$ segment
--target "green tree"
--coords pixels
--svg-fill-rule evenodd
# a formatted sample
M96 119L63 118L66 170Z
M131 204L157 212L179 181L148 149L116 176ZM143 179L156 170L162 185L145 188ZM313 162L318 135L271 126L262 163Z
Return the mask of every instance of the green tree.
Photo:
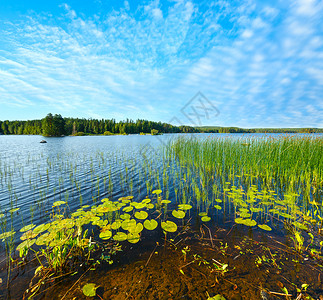
M65 134L65 121L60 114L55 114L54 116L50 113L42 120L42 124L43 134L45 136L61 136Z

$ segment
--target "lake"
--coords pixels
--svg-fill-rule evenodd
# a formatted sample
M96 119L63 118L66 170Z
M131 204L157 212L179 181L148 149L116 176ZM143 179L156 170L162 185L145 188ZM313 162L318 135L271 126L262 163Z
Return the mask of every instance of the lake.
M115 290L103 287L103 277L113 286L125 291L133 282L117 276L125 271L131 277L150 282L156 281L156 287L138 288L137 294L131 290L135 299L141 298L150 290L151 299L181 298L204 298L218 294L239 298L239 292L243 299L261 299L270 295L268 288L276 289L276 297L292 281L301 286L322 271L321 234L319 223L322 212L322 159L318 154L314 160L310 153L322 150L322 134L283 134L166 134L162 135L96 136L45 138L47 143L41 144L42 136L0 136L0 213L2 217L2 232L10 230L16 232L13 243L16 248L24 234L19 229L30 224L38 226L48 221L55 208L53 204L61 201L66 208L64 214L69 217L80 208L97 207L106 199L107 207L113 204L107 201L123 201L130 208L123 215L126 220L136 210L140 213L139 203L145 199L155 205L156 211L146 208L150 218L162 222L163 230L142 232L139 243L121 242L124 255L116 251L113 265L97 266L97 274L86 277L99 285L98 293L105 299L111 299L118 294ZM172 273L177 275L164 287L165 277L159 282L157 277L160 259L165 262L162 267L163 275L172 279ZM322 293L319 288L320 283L313 283L308 293L317 297ZM56 282L66 294L72 285L69 280ZM32 278L17 275L12 285L25 283ZM305 142L275 146L277 140L289 143L293 139L305 139ZM101 229L119 219L119 215L111 214ZM251 285L247 289L243 280L243 265L250 274L244 277ZM176 289L172 284L177 281L178 291L170 295L165 292L168 288ZM82 297L82 286L78 290L66 297ZM252 285L256 275L261 274L260 285ZM200 281L199 288L194 291L194 284L188 278ZM137 221L146 219L145 214L137 214ZM114 280L102 276L107 272L114 275ZM278 281L283 285L277 290L274 281ZM43 293L41 297L50 298L53 294ZM35 271L35 265L28 265L27 269ZM295 167L295 176L288 172ZM3 296L12 295L3 289ZM93 232L98 235L100 230L96 227ZM3 266L0 278L5 278ZM300 230L305 230L303 235L297 236ZM252 264L245 266L251 256ZM194 139L192 145L184 141ZM98 215L98 220L104 213L103 209ZM163 251L156 251L164 243ZM207 289L211 279L213 288ZM54 297L61 298L62 294L56 293ZM137 270L138 265L143 264L144 268ZM181 234L171 235L178 229ZM222 283L219 288L213 281ZM169 232L170 240L163 233ZM19 298L24 290L19 289ZM173 232L173 221L177 227ZM315 139L315 145L308 141ZM180 264L174 271L174 264ZM148 271L151 266L151 279ZM18 297L15 290L13 298Z

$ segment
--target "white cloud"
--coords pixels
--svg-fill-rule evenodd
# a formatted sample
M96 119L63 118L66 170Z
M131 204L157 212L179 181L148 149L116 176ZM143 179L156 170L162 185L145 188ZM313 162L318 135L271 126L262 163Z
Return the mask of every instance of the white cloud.
M218 125L250 127L273 126L312 126L323 123L319 113L323 92L323 38L320 25L322 11L318 2L296 2L273 7L265 6L260 1L250 0L238 6L230 1L218 1L201 5L187 1L169 2L167 8L158 1L151 1L134 9L126 0L119 11L114 10L103 17L85 17L66 4L62 6L65 14L61 16L62 22L56 22L50 17L30 17L11 25L6 24L0 35L2 43L0 47L0 100L2 106L31 107L52 107L64 115L79 115L83 111L90 117L143 118L168 121L200 90L217 105L221 113L216 121ZM204 120L214 126L214 120ZM305 12L298 12L302 4ZM317 12L311 11L314 6Z

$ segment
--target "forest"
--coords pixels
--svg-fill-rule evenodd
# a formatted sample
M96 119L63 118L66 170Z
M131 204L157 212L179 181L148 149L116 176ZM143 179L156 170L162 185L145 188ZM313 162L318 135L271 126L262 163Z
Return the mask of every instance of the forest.
M138 134L143 133L145 134L154 132L165 133L200 132L196 129L189 126L174 126L170 124L139 119L135 121L127 119L123 121L118 122L114 119L96 119L64 118L59 114L52 115L50 112L46 117L40 120L16 121L0 121L0 134L9 135L36 135L53 136L76 135L102 135L125 134Z
M100 135L129 134L168 133L323 133L323 128L256 128L248 129L236 127L202 126L204 127L180 126L175 126L167 123L157 122L139 119L135 121L128 119L118 122L114 119L106 119L64 118L59 114L52 115L50 112L46 117L40 120L14 121L5 120L0 122L0 134L9 135L35 135L54 136L77 135Z

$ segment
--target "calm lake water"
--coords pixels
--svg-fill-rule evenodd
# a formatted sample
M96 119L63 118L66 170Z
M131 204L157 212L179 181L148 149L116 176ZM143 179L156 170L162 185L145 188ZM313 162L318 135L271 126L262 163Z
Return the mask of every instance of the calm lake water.
M159 159L162 154L162 147L172 140L182 137L189 138L193 136L200 139L212 137L229 139L279 137L287 135L277 134L165 134L158 136L145 135L111 136L96 136L45 138L47 144L41 144L42 136L0 136L0 210L4 213L13 208L20 208L14 215L13 225L15 229L25 224L32 222L37 225L47 214L53 202L59 200L67 200L71 212L81 205L90 204L105 197L119 197L131 194L140 199L146 195L146 190L149 179L145 173L147 160L155 161L152 172L158 167ZM152 190L159 187L151 186Z

